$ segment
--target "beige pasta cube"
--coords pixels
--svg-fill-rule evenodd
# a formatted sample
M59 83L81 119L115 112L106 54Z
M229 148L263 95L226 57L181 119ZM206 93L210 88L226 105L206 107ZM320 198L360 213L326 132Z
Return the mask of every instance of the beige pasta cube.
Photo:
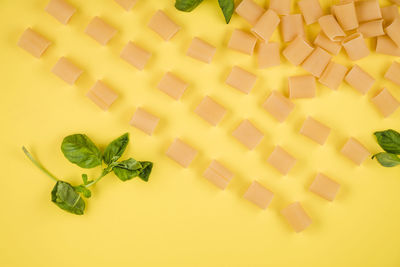
M90 99L103 110L107 110L115 101L118 97L117 93L116 93L101 81L97 81L93 87L87 92L86 96Z
M389 37L385 36L378 36L377 39L376 48L376 52L379 53L394 56L400 56L400 47L397 46Z
M153 16L150 21L148 25L148 27L158 34L158 35L166 41L168 41L180 30L180 26L179 26L165 14L162 10L158 10Z
M260 208L262 209L266 209L272 200L274 195L271 191L256 181L253 181L251 185L249 187L243 197L256 205Z
M295 106L290 100L277 91L273 91L264 103L263 108L267 111L280 122L282 122L286 120L286 119L293 110Z
M398 6L394 5L390 5L390 6L381 7L381 11L382 17L384 21L384 26L386 26L392 23L396 18L400 18L400 14L399 11Z
M302 75L300 76L293 76L288 78L289 84L289 98L293 99L296 98L311 98L315 97L316 93L316 85L315 78L311 75Z
M241 30L235 29L233 32L228 44L228 47L232 49L236 50L249 55L252 55L257 41L257 38L253 35L249 33L245 32Z
M324 145L330 133L331 129L325 125L311 117L307 117L303 124L303 125L300 131L301 134L309 138L317 143L321 145Z
M137 0L113 0L117 3L123 8L127 11L130 11L133 7L136 4Z
M71 5L65 1L63 0L50 0L50 1L46 7L45 10L47 12L63 24L67 24L72 16L76 11L76 8Z
M298 36L304 36L305 34L302 16L301 14L292 14L290 15L286 15L281 18L281 29L284 42L289 42L293 40Z
M131 117L130 125L142 131L148 135L152 135L159 122L159 118L148 112L142 108L137 108L132 118Z
M139 70L143 70L151 57L151 53L140 47L132 42L127 42L129 43L125 46L120 55L121 58Z
M283 56L290 62L294 65L299 65L304 62L304 61L312 52L314 48L313 48L303 37L299 36L289 44L283 51Z
M335 16L342 29L346 31L352 30L358 28L359 24L357 18L357 16L354 2L350 2L348 3L340 4L332 6L332 12Z
M362 94L364 95L365 94L371 89L375 82L375 80L372 76L362 69L357 65L354 65L350 71L349 71L345 77L345 81L351 86Z
M233 178L234 174L224 166L222 164L215 160L214 159L205 171L203 175L205 178L219 188L223 190L225 190L229 183Z
M192 40L192 42L187 52L187 55L193 58L206 63L211 63L212 60L216 51L216 48L208 43L196 37Z
M251 30L254 35L258 38L264 41L268 42L275 30L278 26L280 22L280 18L279 17L273 10L269 9L262 15L256 23Z
M347 67L344 66L335 62L331 61L326 68L319 80L320 83L326 86L331 89L335 90L339 87L343 80L348 70Z
M363 58L369 55L370 52L362 35L363 34L357 33L355 33L351 35L342 40L342 45L351 61L355 61Z
M96 16L90 22L85 30L86 35L87 34L95 40L102 45L106 45L110 40L117 32L117 30L113 27L108 24L103 20L100 18Z
M35 57L40 58L41 56L50 45L52 43L46 39L41 35L34 31L30 28L27 28L21 36L17 44L17 45L25 50Z
M384 76L385 78L400 86L400 63L394 61L387 71Z
M252 0L244 0L240 2L240 3L236 8L235 12L241 17L248 21L251 25L255 25L258 20L265 11L265 9L256 3Z
M322 32L320 32L317 36L314 41L314 45L318 46L322 48L332 54L335 55L339 54L339 53L341 49L341 43L339 42L335 42L331 40Z
M70 84L74 84L79 77L83 72L83 71L67 59L65 57L61 57L53 68L52 71L53 73L66 82Z
M341 41L346 35L336 20L333 15L327 15L320 17L318 21L322 30L329 39L333 41Z
M312 222L311 219L305 211L299 202L294 202L281 211L281 213L297 233L298 233L304 230L309 227Z
M340 184L323 174L322 173L318 173L315 178L309 189L312 192L325 199L329 201L333 201L338 193L340 188Z
M331 60L332 56L327 52L323 49L317 46L308 58L303 62L302 67L309 72L314 76L319 78Z
M378 0L367 0L365 1L356 1L355 4L357 16L359 22L371 21L374 20L381 19L382 17L380 6Z
M170 72L167 72L159 83L157 88L171 97L176 100L179 100L182 96L188 85L182 80L178 77Z
M390 25L385 28L385 31L387 34L395 44L399 47L400 47L400 18L396 18Z
M282 148L280 146L276 146L274 150L269 157L267 161L267 162L280 172L281 174L286 175L287 175L289 171L293 168L296 162L296 159Z
M166 155L180 165L185 168L187 168L195 158L198 152L193 148L179 139L177 137L167 150Z
M383 29L383 19L379 19L381 20L376 20L363 23L359 25L358 32L360 32L364 38L368 38L380 36L385 35L385 33Z
M250 150L252 150L260 143L264 136L264 134L258 129L248 120L243 120L237 128L233 131L232 135L240 142Z
M397 110L400 104L398 100L394 97L392 95L385 87L380 93L371 99L372 102L377 108L384 117L388 117L389 116Z
M280 53L280 47L279 43L275 42L268 42L270 43L261 42L258 48L258 56L257 54L258 67L262 69L280 65L281 64Z
M370 152L358 141L354 138L351 137L345 144L341 149L341 153L355 163L355 164L360 165L363 163L366 158L370 156Z
M226 109L210 97L206 96L198 106L196 107L195 112L197 114L201 117L206 121L212 125L215 126L222 120L226 113Z
M313 24L313 23L317 22L320 17L323 16L323 11L321 6L319 0L302 0L298 2L298 4L305 21L307 25Z
M291 4L291 0L270 0L269 7L269 8L273 10L279 15L288 15L290 14Z
M255 75L237 66L233 66L231 73L228 76L226 80L226 84L230 85L232 87L237 89L242 92L246 94L249 94L251 90L254 86L256 82L257 78Z

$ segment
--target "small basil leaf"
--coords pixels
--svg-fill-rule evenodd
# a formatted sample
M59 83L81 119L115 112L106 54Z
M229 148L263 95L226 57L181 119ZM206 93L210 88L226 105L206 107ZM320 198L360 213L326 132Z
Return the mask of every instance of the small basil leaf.
M219 4L220 7L222 11L225 18L225 20L227 24L230 22L234 9L234 0L218 0Z
M92 168L97 166L101 164L101 152L96 146L86 135L82 134L76 134L65 137L61 145L61 149L64 155L70 162L75 164L83 168Z
M59 207L64 210L71 213L78 215L83 215L85 208L85 202L77 191L73 186L66 182L61 181L57 181L57 182L53 189L51 193L52 201L54 203Z
M399 155L400 153L400 135L397 131L390 129L389 130L383 131L379 131L374 133L380 146L387 152Z
M195 9L203 0L176 0L175 4L175 8L181 11L188 12L189 12Z
M82 174L82 179L85 186L88 182L88 175L86 174Z
M400 159L397 155L390 153L382 152L373 156L372 158L376 157L378 161L382 166L387 167L392 167L396 166L400 164Z
M125 133L125 134L119 137L110 143L106 148L103 154L103 159L106 164L109 164L118 160L122 155L126 148L129 141L129 133Z
M82 194L85 198L90 198L91 196L91 191L83 185L79 185L81 186L76 186L74 187L77 192Z
M118 163L118 165L113 168L113 170L115 174L120 180L125 181L129 180L137 176L138 176L142 169L142 167L141 163L137 161L132 158L129 159Z
M142 168L140 173L139 174L139 178L143 179L142 180L147 182L151 173L153 167L153 163L151 162L145 161L141 161Z

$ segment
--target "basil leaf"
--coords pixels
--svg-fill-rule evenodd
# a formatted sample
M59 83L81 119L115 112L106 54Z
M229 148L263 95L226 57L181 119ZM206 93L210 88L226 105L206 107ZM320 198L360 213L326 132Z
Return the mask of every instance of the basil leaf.
M82 134L76 134L65 137L61 145L61 149L64 155L70 162L75 164L83 168L92 168L97 166L101 164L101 152L96 146L86 135Z
M388 130L376 132L374 133L380 146L387 152L399 155L400 153L400 135L397 131L390 129Z
M400 158L396 155L391 153L381 152L382 153L375 154L372 158L372 159L376 157L378 161L382 166L387 167L392 167L396 166L400 164Z
M113 168L113 170L115 174L120 180L125 181L129 180L137 176L138 176L141 171L142 167L141 163L132 158L129 159L118 163L118 165Z
M79 185L81 186L76 186L74 187L77 192L82 194L85 198L90 198L91 196L91 191L83 185Z
M83 215L85 208L85 203L80 195L73 186L66 182L61 181L57 181L57 182L53 189L51 193L52 200L57 206L66 211L78 215Z
M145 161L141 161L142 168L140 173L139 174L139 178L146 182L149 180L149 177L151 173L153 167L153 163L151 162Z
M175 8L181 11L188 12L189 12L195 9L203 0L176 0L175 4Z
M125 133L125 134L119 137L110 143L106 148L103 154L103 159L106 164L109 164L118 160L122 155L126 148L128 143L129 143L129 133Z
M88 182L88 175L86 174L82 174L82 179L85 186Z
M222 11L225 18L225 20L227 24L230 22L232 15L234 11L234 0L218 0L219 4L220 7Z

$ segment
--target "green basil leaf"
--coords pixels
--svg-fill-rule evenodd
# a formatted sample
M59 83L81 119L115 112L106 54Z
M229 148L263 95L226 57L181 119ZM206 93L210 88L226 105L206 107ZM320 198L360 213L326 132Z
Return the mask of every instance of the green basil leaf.
M76 134L65 137L61 145L61 149L64 155L70 162L75 164L83 168L92 168L97 166L101 164L101 152L96 146L86 135L82 134Z
M389 130L383 131L379 131L374 133L380 146L387 152L399 155L400 153L400 135L397 131L390 129Z
M137 176L138 176L142 169L142 167L141 163L132 158L129 159L121 162L119 162L113 169L113 170L115 174L120 180L125 181L129 180Z
M232 15L234 11L234 0L218 0L219 4L220 7L222 11L225 18L225 20L227 24L230 22Z
M129 133L125 133L125 134L119 137L110 143L106 148L103 154L103 159L106 164L109 164L118 160L122 155L126 148L128 143L129 143Z
M145 161L141 161L142 168L140 173L139 174L139 178L143 179L142 180L147 182L151 173L153 167L153 163L151 162Z
M400 164L400 159L397 155L390 153L383 152L376 154L371 158L375 158L376 157L378 161L382 166L387 167L392 167L396 166Z
M188 12L189 12L195 9L203 0L176 0L175 4L175 8L181 11Z
M91 191L83 185L78 185L80 186L76 186L74 187L77 192L82 194L85 198L90 198L91 196Z
M52 201L54 203L59 207L64 210L71 213L78 215L83 215L85 208L85 202L77 191L73 186L66 182L61 181L57 181L57 182L53 189L51 193Z

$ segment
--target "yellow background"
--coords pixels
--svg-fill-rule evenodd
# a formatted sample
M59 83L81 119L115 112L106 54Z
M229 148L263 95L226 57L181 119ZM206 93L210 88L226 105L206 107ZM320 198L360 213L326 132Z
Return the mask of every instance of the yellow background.
M384 168L369 159L359 168L340 154L339 150L349 136L357 137L373 154L381 150L372 136L373 131L391 128L399 129L400 110L385 120L368 100L385 86L400 100L400 89L381 77L395 57L372 54L358 63L376 78L377 82L367 96L362 96L344 83L337 92L318 84L317 98L294 101L297 107L285 123L279 124L260 106L272 89L287 93L287 76L305 73L302 69L292 66L285 60L281 66L264 70L257 69L255 58L225 48L234 28L249 29L249 25L235 14L230 25L225 25L216 1L208 0L192 13L180 13L173 8L173 0L141 0L131 12L126 12L111 0L69 0L79 9L67 26L62 25L43 10L48 0L3 0L0 4L0 63L1 83L0 108L1 129L0 148L1 176L0 183L0 266L10 267L25 266L325 266L376 266L383 267L400 266L400 168ZM21 146L25 145L55 174L72 183L79 183L83 170L67 161L59 150L62 138L73 133L85 133L103 148L113 139L127 131L131 134L131 142L124 156L156 162L149 184L137 179L124 183L111 174L95 187L84 216L75 216L64 212L49 201L53 182L32 165L22 153ZM145 25L157 9L162 9L183 27L169 43L163 41ZM27 27L31 27L54 42L40 60L16 46L18 38ZM219 127L211 127L192 111L205 95L211 95L229 110ZM317 172L323 172L340 182L342 188L336 200L331 204L306 190ZM108 112L103 112L84 95L97 79L102 79L121 95ZM264 139L254 151L249 151L230 135L235 127L247 117L265 133ZM300 201L313 220L311 227L296 235L280 214L280 210L293 201ZM224 81L232 65L238 65L257 74L259 78L255 87L248 96L225 85ZM180 137L198 150L199 155L188 169L184 169L165 156L166 149L175 137ZM221 191L204 179L202 173L212 159L218 159L237 174L225 191ZM94 15L100 16L120 30L107 46L103 47L83 33L85 28ZM319 146L298 133L302 123L308 114L332 127L332 132L325 146ZM153 56L145 70L140 72L119 58L119 53L130 39L152 52ZM174 71L190 84L181 101L174 101L155 88L165 71ZM254 178L271 189L276 195L267 210L263 211L241 197ZM283 177L265 161L277 143L297 157L298 162L288 176ZM85 71L75 86L69 86L49 71L61 56L67 56ZM184 55L190 42L196 35L218 47L212 65L203 64ZM140 105L161 118L155 134L150 137L129 125L130 117ZM352 66L342 51L335 61ZM314 25L307 30L310 40L317 34L318 26ZM99 175L99 169L88 170L90 177ZM326 11L332 2L326 1L322 3ZM272 39L279 41L279 32Z

